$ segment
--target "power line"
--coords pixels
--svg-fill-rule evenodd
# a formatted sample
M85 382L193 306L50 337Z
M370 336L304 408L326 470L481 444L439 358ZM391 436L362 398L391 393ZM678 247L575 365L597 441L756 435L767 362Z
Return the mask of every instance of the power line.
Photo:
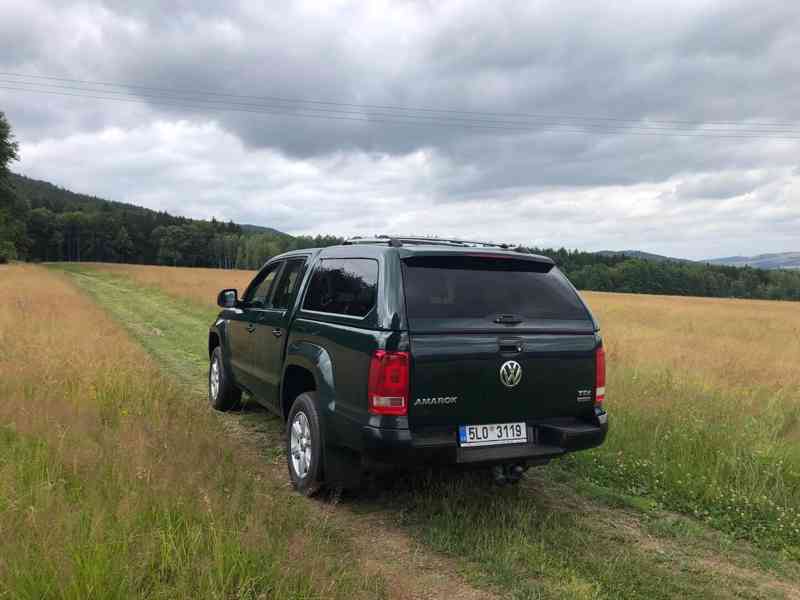
M349 121L383 123L407 125L420 125L427 126L434 125L470 127L470 124L462 124L418 121L410 120L392 120L367 117L363 118L322 114L307 113L285 110L250 109L232 106L227 106L192 103L188 101L177 102L166 99L149 99L131 96L126 97L79 93L75 93L0 85L0 89L82 98L87 98L137 103L150 103L183 108L195 108L222 111L240 112L254 114L274 115ZM518 131L517 128L486 126L476 125L480 128L498 129L508 131Z
M156 94L145 92L134 94L125 91L107 90L98 90L80 86L45 83L30 83L0 78L0 83L15 85L25 85L28 90L33 91L42 88L47 91L62 89L99 94L139 98L139 97L199 103L226 108L232 106L248 108L287 110L291 108L283 105L275 105L215 100L198 97L192 97ZM302 107L300 110L316 113L374 117L412 119L426 121L436 121L458 125L483 125L515 127L519 126L530 127L537 124L527 121L516 121L488 119L472 119L449 117L438 117L427 115L397 114L370 111L366 112L341 109ZM624 127L624 131L677 131L673 128L664 127L634 126L562 123L552 122L544 124L561 127L580 127L582 132L585 128L600 128L604 131L608 130L617 131ZM751 134L759 136L766 132L760 130L740 129L710 129L706 128L698 133ZM769 134L780 133L795 133L800 134L800 130L771 130Z
M502 121L494 120L439 117L415 114L384 114L375 115L381 117L426 120L453 121L457 123L468 121L470 125L478 124L499 125L518 125L529 126L533 123L526 121ZM134 95L126 90L121 91L113 90L97 90L85 87L85 85L101 85L123 87L122 84L113 84L109 82L88 82L80 87L17 80L3 80L7 83L42 86L51 88L55 87L79 91L97 93ZM221 103L221 101L189 96L187 99L186 94L198 94L199 92L182 91L170 90L166 88L155 88L144 86L133 86L141 89L164 90L157 96L141 92L135 95L140 96L159 98L164 94L168 94L167 98L175 100L209 103L213 102ZM755 134L760 136L766 133L800 133L800 131L772 129L768 130L756 129L710 129L706 127L698 133ZM639 121L630 121L636 124L635 128L631 125L602 124L603 131L613 127L612 131L617 131L622 127L626 127L626 131L630 129L649 131L654 130L674 131L674 127L661 127L643 124ZM359 111L302 107L303 110L315 112L329 112L347 115L363 115L363 106ZM574 123L562 123L550 122L546 124L560 127L567 126L586 128L597 128L598 124ZM60 78L41 76L34 76L40 79L80 82L84 80L72 80L65 78ZM240 106L262 108L262 105L258 105L236 102ZM281 105L275 106L267 106L273 109L278 108L282 109L291 108ZM233 95L216 94L212 92L209 94L217 96L237 97ZM15 77L34 77L17 74L9 74ZM358 106L339 103L344 106ZM280 101L289 102L285 98ZM403 109L408 112L413 109Z
M633 135L735 139L799 140L800 136L779 135L775 133L800 133L800 131L768 131L740 129L724 130L690 130L623 125L587 123L536 123L520 121L487 120L393 113L358 112L337 109L267 105L150 93L134 93L112 90L96 90L85 87L0 79L0 89L43 94L128 102L149 103L184 108L240 112L256 114L402 125L414 125L454 127L523 133L528 132L599 133Z
M537 113L474 111L425 107L405 107L393 105L363 104L270 96L247 95L182 88L169 88L126 83L87 80L0 71L0 75L7 76L57 81L90 85L146 90L178 94L187 94L268 101L295 104L309 104L346 107L364 110L368 109L455 114L483 116L516 117L535 119L554 119L600 121L641 124L643 119L638 119L602 116L572 115ZM724 125L741 126L745 124L740 121L710 120L648 120L649 123L657 124L694 126L715 125ZM787 127L791 128L800 127L799 122L748 122L746 127Z
M98 90L84 86L20 81L0 77L0 83L15 85L23 85L37 89L42 88L49 91L60 89L96 93L161 99L162 98L178 101L187 101L213 105L234 106L248 108L262 108L288 110L290 106L216 100L193 96L156 94L149 92L140 92L136 94L127 91L107 90ZM327 114L337 114L361 116L365 115L378 117L416 119L426 121L435 121L474 125L479 124L509 126L522 126L529 127L538 123L529 121L486 119L469 119L462 117L456 117L421 115L367 111L357 111L345 109L301 107L301 110ZM588 123L584 124L550 122L545 124L555 126L610 129L617 131L624 127L626 131L684 131L679 128L642 125L621 125ZM699 133L751 134L760 135L764 133L776 134L787 133L800 134L800 130L775 129L771 130L735 129L716 129L704 128Z
M564 125L544 125L539 128L525 128L450 122L424 121L416 120L412 117L402 120L397 118L393 119L376 118L368 115L361 117L324 114L315 114L304 112L285 110L250 109L237 107L194 103L183 101L178 102L159 98L148 99L134 96L127 97L111 96L88 93L75 93L1 85L1 89L42 94L116 101L173 106L179 108L186 108L268 115L273 115L294 117L400 125L437 126L503 131L521 133L530 132L587 133L586 129L575 124L571 130ZM615 128L593 129L590 133L602 133L647 136L693 137L697 138L730 139L800 140L800 137L784 136L748 135L726 135L682 132L652 132Z

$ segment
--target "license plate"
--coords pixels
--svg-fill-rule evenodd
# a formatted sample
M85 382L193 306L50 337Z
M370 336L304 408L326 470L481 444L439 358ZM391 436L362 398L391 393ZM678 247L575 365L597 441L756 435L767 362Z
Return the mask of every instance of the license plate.
M461 446L484 446L502 444L522 443L527 442L527 428L525 422L517 422L515 423L509 423L478 425L465 425L459 427L459 441Z

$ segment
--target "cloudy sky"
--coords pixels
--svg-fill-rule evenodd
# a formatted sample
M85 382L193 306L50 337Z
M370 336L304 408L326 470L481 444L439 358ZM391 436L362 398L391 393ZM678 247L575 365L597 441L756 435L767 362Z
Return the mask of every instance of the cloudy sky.
M384 233L433 234L595 250L633 248L690 258L800 250L800 4L794 0L747 2L682 1L629 3L597 2L304 2L290 3L185 1L166 4L154 0L67 3L28 0L24 3L0 2L0 102L22 147L18 172L78 191L194 217L226 219L269 226L291 233L373 234Z

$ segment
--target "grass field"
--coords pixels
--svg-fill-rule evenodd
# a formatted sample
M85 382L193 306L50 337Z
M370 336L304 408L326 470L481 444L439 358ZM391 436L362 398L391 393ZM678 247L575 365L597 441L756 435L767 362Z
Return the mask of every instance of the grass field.
M601 323L609 360L609 406L612 413L613 434L603 449L573 457L570 464L588 478L655 501L664 507L691 514L715 526L760 544L800 556L800 394L800 307L797 303L597 293L588 293L584 296ZM155 286L176 297L213 307L217 290L226 285L243 290L254 274L246 271L219 272L212 269L176 269L122 265L103 268L109 272L130 277L143 285Z
M614 424L613 434L605 446L573 461L586 476L621 489L652 498L670 508L692 514L719 528L800 558L800 373L800 307L796 303L589 293L585 296L601 322L611 368L608 388Z
M602 294L585 295L602 324L609 357L609 403L613 430L605 447L530 472L518 489L496 489L479 477L402 478L388 483L377 498L307 501L287 492L284 471L264 471L259 465L281 460L280 423L260 411L212 417L204 401L205 336L219 287L245 287L252 273L131 266L67 265L63 274L42 268L15 267L0 275L0 291L16 302L0 307L0 342L16 350L1 363L0 529L13 527L21 542L0 541L0 596L19 597L32 580L29 597L84 597L97 576L106 588L121 580L118 596L177 597L183 596L246 597L254 589L264 597L440 597L442 588L463 597L566 598L800 598L797 425L799 312L795 304ZM149 506L165 506L194 525L176 552L151 550L164 527ZM298 533L326 568L312 576L293 575L287 564ZM394 572L354 559L354 555L390 553L402 547ZM71 504L72 480L62 472L75 468L76 487L89 495ZM403 587L410 572L424 581L416 590ZM141 482L138 469L170 473ZM159 560L167 561L169 577L152 575ZM102 325L88 336L80 326L96 320ZM69 506L86 513L75 526ZM320 506L334 516L319 525ZM47 407L45 411L18 410L19 405ZM421 564L437 564L436 577ZM20 524L45 513L49 519ZM231 497L239 510L225 510Z
M39 267L11 266L0 273L0 348L0 592L0 598L242 598L383 597L383 582L378 578L364 578L352 562L346 540L324 522L309 517L307 508L278 481L258 475L260 461L249 458L203 405L189 401L176 383L164 377L154 360L120 326L61 275ZM301 534L310 569L296 570L291 555Z

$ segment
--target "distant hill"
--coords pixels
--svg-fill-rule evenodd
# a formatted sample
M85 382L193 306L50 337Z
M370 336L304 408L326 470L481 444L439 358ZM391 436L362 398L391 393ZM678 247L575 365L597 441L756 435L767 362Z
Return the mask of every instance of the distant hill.
M161 225L177 225L207 222L202 220L172 215L164 211L157 211L136 205L98 197L81 193L74 192L45 181L34 179L11 172L9 180L16 193L25 198L33 209L42 208L58 213L80 212L85 213L113 213L127 217L133 215L137 217L157 221ZM231 228L238 232L238 225L231 224Z
M181 224L203 222L202 220L171 215L165 211L157 211L128 203L111 200L74 192L45 181L33 179L14 173L10 173L10 183L17 192L29 200L32 208L38 208L42 207L59 213L75 211L108 211L119 210L130 214L145 215L155 219L157 215L164 215L169 224ZM270 227L248 224L235 224L235 229L230 221L231 229L244 234L264 234L291 237L291 235Z
M267 234L291 237L289 234L273 228L256 225L248 224L239 224L240 227L243 233L250 234Z
M677 259L638 251L583 252L577 250L537 248L530 248L535 253L550 257L578 289L598 291L696 296L772 299L777 300L800 300L800 269L773 269L743 268Z
M781 253L762 254L749 257L743 256L735 256L710 259L703 261L711 264L741 267L748 266L764 269L800 269L800 252L785 252Z
M293 236L268 227L183 217L134 205L70 191L47 182L12 173L8 180L15 205L15 229L18 233L12 247L1 239L3 255L33 261L98 261L190 266L257 268L269 257L292 249L329 245L341 241L333 236Z
M594 253L600 256L607 257L620 257L633 258L655 262L702 263L721 266L750 267L769 270L780 269L800 269L800 252L791 252L764 254L752 256L732 256L694 261L635 250L625 250L617 251L605 250Z
M601 256L614 257L625 257L634 258L656 262L663 262L667 261L688 263L693 261L686 259L672 257L635 250L625 250L617 251L605 250L594 253Z

